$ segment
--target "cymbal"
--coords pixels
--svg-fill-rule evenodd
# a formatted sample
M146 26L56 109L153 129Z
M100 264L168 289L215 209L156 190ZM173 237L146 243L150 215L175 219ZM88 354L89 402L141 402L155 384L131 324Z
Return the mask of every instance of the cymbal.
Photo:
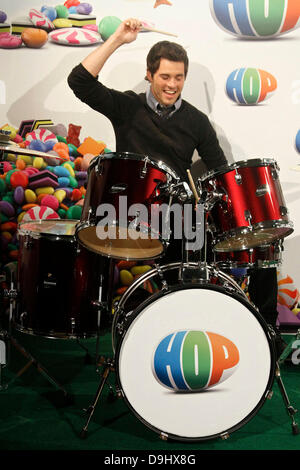
M26 155L34 157L39 157L43 158L46 163L52 166L56 166L61 164L64 160L63 158L38 151L19 147L20 146L8 144L10 145L4 145L0 144L0 152L4 152L23 155Z

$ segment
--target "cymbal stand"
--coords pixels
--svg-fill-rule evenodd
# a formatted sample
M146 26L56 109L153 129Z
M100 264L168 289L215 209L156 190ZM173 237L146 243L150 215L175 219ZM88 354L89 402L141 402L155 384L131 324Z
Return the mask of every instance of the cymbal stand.
M42 375L47 379L49 383L56 387L58 389L62 391L64 396L67 401L71 401L71 397L65 389L53 378L42 364L22 346L19 343L13 336L12 332L13 318L13 312L16 306L16 301L18 296L17 291L14 287L14 283L11 279L10 286L10 290L4 294L9 298L10 305L9 310L8 331L4 332L3 335L8 345L8 365L11 361L11 345L19 352L28 360L27 364L16 373L15 377L12 378L6 385L1 387L2 389L6 389L17 379L26 372L29 367L33 365L37 370Z

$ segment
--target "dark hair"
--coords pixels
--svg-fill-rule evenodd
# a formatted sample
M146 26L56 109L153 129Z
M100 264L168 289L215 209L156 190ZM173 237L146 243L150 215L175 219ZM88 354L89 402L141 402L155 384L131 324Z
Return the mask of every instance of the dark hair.
M147 70L153 75L158 69L160 65L160 60L163 58L171 61L178 62L184 62L185 77L188 71L189 60L186 52L184 48L180 45L176 43L167 41L161 41L152 46L147 56Z

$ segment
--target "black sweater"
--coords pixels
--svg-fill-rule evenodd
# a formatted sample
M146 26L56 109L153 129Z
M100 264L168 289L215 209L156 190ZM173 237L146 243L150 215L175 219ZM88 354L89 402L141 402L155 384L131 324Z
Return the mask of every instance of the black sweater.
M187 179L186 170L191 168L193 154L195 149L206 165L208 169L214 169L227 163L223 152L220 146L215 132L207 116L183 99L182 105L169 119L163 119L147 105L145 93L137 94L132 91L122 92L107 88L88 72L80 63L73 69L68 78L68 84L78 98L95 110L106 116L111 122L115 132L116 140L116 152L130 152L142 155L146 155L157 161L161 160L178 174L183 179Z

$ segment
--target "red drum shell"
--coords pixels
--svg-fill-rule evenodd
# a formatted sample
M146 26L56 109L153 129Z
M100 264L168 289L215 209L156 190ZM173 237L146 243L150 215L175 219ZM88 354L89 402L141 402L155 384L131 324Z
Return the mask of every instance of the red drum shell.
M215 192L223 195L218 198L210 212L214 224L215 250L220 252L241 250L271 243L287 236L293 232L292 224L289 220L288 213L278 176L278 168L275 161L270 159L254 159L224 167L202 177L202 187L210 193Z
M127 260L152 259L162 255L165 249L160 234L151 228L151 204L169 203L169 195L160 189L161 185L167 185L178 178L172 170L162 163L155 162L144 156L128 153L111 153L98 157L92 161L88 171L88 181L81 221L77 228L76 233L81 244L91 250L104 256ZM141 224L145 234L142 238L134 229L128 228L128 224L133 221L133 217L128 221L126 216L125 225L121 223L120 196L126 196L127 209L134 204L144 204L148 219ZM97 209L104 204L108 204L115 210L116 220L111 226L115 231L116 236L100 239L97 235L97 224L101 221L97 214ZM136 234L138 238L134 239Z
M226 269L245 268L267 268L276 267L280 265L282 261L281 253L281 246L277 243L262 246L251 249L231 252L215 252L213 264L217 265L221 269L228 270Z
M107 285L110 278L108 260L96 255L82 247L79 247L74 235L75 227L78 221L68 221L52 219L22 223L19 227L18 235L19 239L18 284L17 288L19 296L14 321L17 330L30 334L56 338L67 338L96 336L99 328L97 308L91 303L99 300L100 278L105 274ZM108 285L103 288L104 293L108 291Z

